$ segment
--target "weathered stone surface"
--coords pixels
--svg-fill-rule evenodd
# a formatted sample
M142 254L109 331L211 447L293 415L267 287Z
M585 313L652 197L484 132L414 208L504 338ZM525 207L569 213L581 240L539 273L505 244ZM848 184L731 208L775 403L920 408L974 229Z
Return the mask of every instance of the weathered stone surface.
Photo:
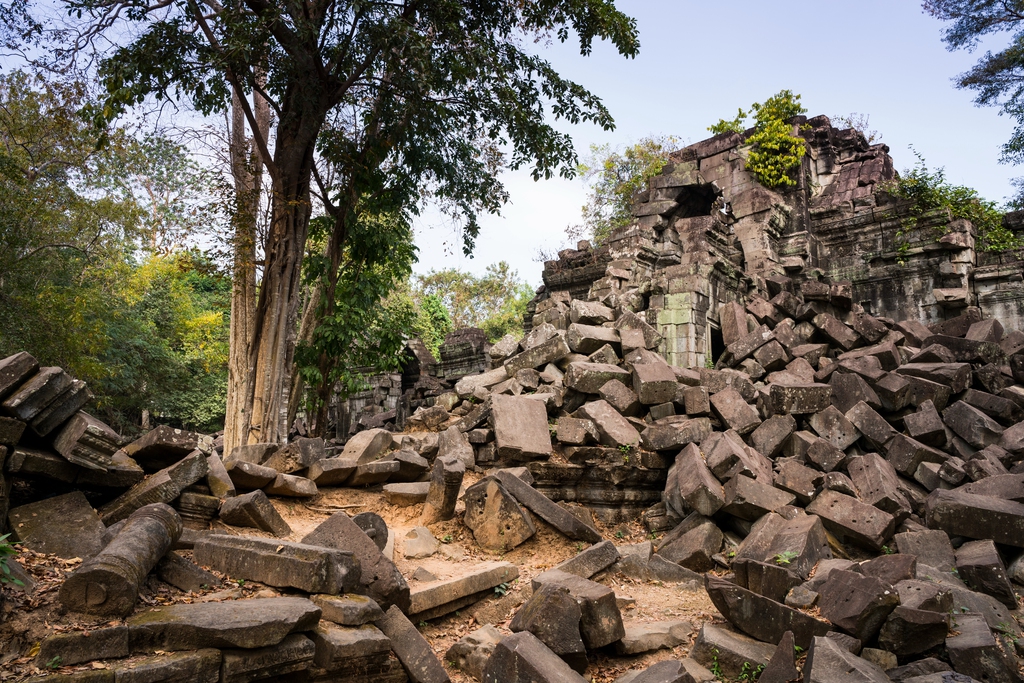
M287 636L278 645L242 650L226 650L222 652L221 675L220 680L224 683L248 683L255 680L286 680L290 677L303 677L312 665L317 646L304 635L295 633Z
M78 631L52 634L40 642L36 660L41 668L56 658L61 666L72 666L80 663L103 659L111 659L129 657L129 645L128 628L123 625L118 625L84 631Z
M506 471L499 471L494 476L520 504L526 507L567 536L572 539L595 543L603 540L599 532L595 529L559 506L541 493L515 475Z
M638 623L624 623L625 634L622 639L615 644L616 652L620 655L629 655L640 654L660 649L672 649L689 641L689 637L693 631L693 626L688 622L679 620Z
M70 610L100 615L125 616L133 611L143 581L181 534L181 521L174 509L160 503L145 506L133 512L121 530L110 544L70 575L61 586L58 596L62 604Z
M355 460L357 465L376 461L393 445L393 438L391 433L383 429L369 429L355 434L346 442L344 450L337 457L349 460Z
M310 635L315 645L314 663L318 666L330 670L337 668L339 664L343 665L346 660L378 657L386 660L391 648L390 639L375 626L368 624L355 627L321 623Z
M102 520L107 526L126 518L136 510L144 506L156 503L169 503L179 496L185 488L197 482L208 474L208 466L204 454L197 449L178 462L152 475L130 489L115 500L101 508L99 512Z
M325 458L325 445L322 438L313 438L297 437L276 452L262 464L284 474L290 474L305 471L315 463ZM367 432L360 432L357 436Z
M401 483L385 484L383 488L384 498L388 503L397 507L409 507L425 502L430 489L430 482L413 482L411 483Z
M241 460L229 460L224 467L233 484L239 489L244 490L260 489L270 484L276 479L278 472L271 468ZM353 465L349 472L355 469Z
M775 383L770 386L770 401L773 414L807 414L819 412L831 404L831 394L832 388L826 384L805 384L783 385Z
M384 609L394 604L404 611L409 609L409 586L393 562L382 554L380 547L344 512L338 512L323 522L303 538L301 544L323 547L352 553L359 565L359 582L363 588L359 591L369 596Z
M776 415L767 419L752 432L749 439L750 445L761 454L769 458L774 458L782 452L783 447L790 436L796 429L796 420L792 416L788 415Z
M446 458L439 455L435 460L431 475L430 485L420 521L422 525L428 525L440 521L451 519L454 515L455 507L466 468L464 463L456 457L450 457Z
M295 498L308 498L316 496L318 492L316 485L310 480L304 477L285 474L278 474L272 482L264 487L264 491L270 495Z
M830 638L816 637L813 641L804 666L804 683L888 683L890 679L880 667L845 650Z
M620 342L618 331L612 328L574 323L569 325L567 332L567 340L569 347L573 352L583 354L590 354L607 344L618 347Z
M564 336L560 334L556 334L547 340L505 360L503 364L509 377L514 377L519 370L537 368L555 362L569 355L571 350Z
M212 533L197 541L192 555L198 564L212 568L231 577L257 581L275 587L292 587L311 593L337 594L355 589L360 583L360 566L352 552L279 540L250 537L238 537Z
M785 683L799 679L800 674L795 665L795 644L792 632L787 632L778 643L776 650L771 659L758 678L761 683Z
M482 683L587 683L585 679L573 670L560 658L543 644L536 636L528 632L521 632L504 638L497 645L483 672Z
M821 438L815 438L811 443L806 453L806 458L809 463L814 465L819 469L827 473L831 472L839 466L844 460L846 456L845 452L826 440Z
M558 419L556 439L563 444L578 445L590 445L598 442L600 436L592 420L586 419L580 419L569 417L562 417Z
M722 486L707 467L700 450L696 445L691 443L678 454L672 468L675 472L669 475L669 482L674 484L687 507L709 517L719 510L726 503L726 497Z
M98 554L104 547L103 537L105 529L96 512L80 491L70 493L14 508L9 511L9 522L12 540L18 541L36 552L53 554L65 559L79 558L86 560Z
M470 469L475 466L475 452L467 437L460 427L453 426L438 435L438 453L437 458L449 460L455 457L462 462L466 469ZM486 415L490 416L491 400L487 400L486 404Z
M394 460L381 460L365 463L357 466L345 483L349 487L363 486L371 486L385 482L400 469L400 463Z
M937 489L929 495L925 507L926 522L929 528L942 530L951 535L983 540L988 539L999 543L1016 547L1024 547L1024 504L952 490Z
M518 570L516 566L506 562L484 562L467 568L465 572L456 577L421 583L411 590L411 603L408 614L420 620L426 620L445 615L477 600L476 596L503 583L509 583L518 577Z
M631 373L623 368L609 364L582 362L572 362L568 366L564 379L565 387L587 394L597 394L601 388L609 381L616 379L626 383L632 383Z
M976 614L956 614L956 635L949 635L945 641L946 649L955 671L981 681L1012 681L1019 680L1015 659L1000 650L983 616Z
M725 504L722 508L723 512L748 521L755 521L769 512L773 512L793 502L796 497L792 494L764 484L745 476L735 476L724 485Z
M756 409L747 403L737 390L728 388L714 394L710 400L713 411L727 428L734 430L741 435L751 432L762 423Z
M232 461L241 461L259 465L268 459L275 452L280 448L279 444L273 443L258 443L254 444L245 444L234 447L229 452L224 455L225 466Z
M672 401L675 397L678 387L674 372L667 364L659 363L652 363L648 364L634 364L632 374L633 388L637 395L640 402L645 405L655 405Z
M0 399L4 399L12 393L39 370L39 365L35 358L26 352L22 351L0 361Z
M434 654L430 645L413 624L401 611L397 606L392 606L375 625L391 640L392 648L413 683L449 683L449 678L443 667Z
M947 386L954 395L968 388L971 378L971 365L966 363L908 363L899 367L896 371L900 375L916 377ZM936 402L936 409L940 406Z
M64 370L58 367L42 367L32 376L19 386L0 404L7 415L29 423L52 402L72 385L72 379Z
M206 457L208 471L206 479L206 483L212 495L218 498L223 499L234 496L238 493L220 457L217 453L212 453Z
M250 649L277 645L290 633L312 630L320 619L321 610L308 599L292 597L279 597L222 602L164 605L135 615L126 620L129 631L130 650L134 653L139 652L189 650L205 647L234 647Z
M640 441L640 435L634 426L630 423L606 401L599 400L586 403L577 411L577 415L591 420L597 429L600 436L600 442L604 445L615 448L624 447L636 447Z
M689 444L703 442L711 433L712 428L709 418L703 417L690 419L680 416L673 416L659 421L644 429L640 436L640 444L646 449L656 451L675 451Z
M583 550L552 568L584 578L589 578L612 565L620 559L619 551L611 541L602 541Z
M949 457L944 453L919 442L902 434L896 434L884 448L886 458L899 473L912 478L920 465L925 462L934 463L942 463Z
M800 505L807 505L811 501L822 481L823 477L821 472L791 460L787 460L779 465L779 470L775 478L775 484L779 489L793 494Z
M551 436L548 429L547 414L543 402L532 398L495 395L492 399L492 417L498 456L516 461L526 461L539 458L547 458L552 452Z
M995 545L991 540L980 540L965 543L956 550L956 567L960 578L974 590L994 597L1012 610L1018 609L1017 598L1007 576L1006 570Z
M497 645L502 640L502 635L492 624L487 624L482 627L465 635L451 646L445 655L445 660L461 671L467 673L475 679L479 681L483 679L485 668Z
M419 559L433 555L437 550L439 546L438 542L427 528L420 526L412 529L405 534L403 538L403 556L409 559Z
M580 631L582 612L580 604L565 585L546 584L539 587L517 612L509 624L509 628L513 633L528 632L533 634L553 652L561 657L577 670L586 669L586 649Z
M183 591L198 593L205 588L218 586L222 583L215 575L204 570L194 563L176 552L170 550L160 561L156 567L156 574L163 581Z
M115 662L108 664L115 683L150 683L157 680L163 683L220 683L222 670L222 654L220 650L209 648L189 652L182 652L149 656L122 662ZM226 677L225 681L234 680Z
M915 555L920 563L947 571L955 567L955 561L954 550L946 533L940 530L924 530L913 532L906 532L895 535L894 539L900 554Z
M828 619L838 628L864 642L868 642L876 635L888 616L899 603L899 595L892 586L872 576L864 576L851 571L833 570L820 591L819 607L823 616Z
M901 656L920 654L944 643L948 630L948 616L939 612L912 608L900 605L889 616L879 632L879 645L884 649Z
M54 439L54 449L69 461L78 465L92 469L105 470L112 464L112 456L118 449L119 437L111 428L99 420L84 412L77 412L60 430Z
M834 491L822 491L806 509L808 513L818 515L824 523L826 528L841 540L846 540L878 552L891 537L895 527L894 516L851 497Z
M351 626L358 626L376 621L384 615L379 605L369 597L355 594L345 595L315 595L310 598L322 611L321 618L340 625Z
M536 533L533 523L515 499L495 477L486 477L467 489L463 497L466 508L464 523L473 533L478 544L485 549L504 552L520 545Z
M1002 434L1004 430L997 422L976 408L963 401L957 401L943 411L943 419L946 425L955 433L976 448L982 449L987 446L999 443Z
M564 587L579 604L582 614L580 632L587 649L603 647L619 640L624 636L624 628L614 592L609 588L601 584L557 570L549 570L534 578L535 591L542 586Z
M705 587L713 603L732 625L759 640L778 644L787 631L792 631L797 645L807 648L814 636L824 636L831 628L830 624L719 578L707 573L705 577Z
M910 504L900 490L900 481L896 472L890 463L876 453L871 453L850 460L847 469L860 499L865 502L893 515L899 521L910 515L911 509Z
M844 450L856 442L860 435L856 427L838 410L833 406L830 406L808 418L808 423L817 434L840 450Z
M273 534L279 537L283 537L291 534L291 528L273 506L263 491L259 490L250 493L227 499L222 505L219 513L222 521L231 525L259 529Z
M705 521L677 536L671 534L666 537L657 551L658 555L685 568L698 572L705 572L713 568L715 564L712 557L720 551L724 537L721 531L713 522Z
M148 472L154 472L169 467L194 451L205 440L201 435L185 430L173 428L165 425L161 425L124 447L125 453L139 464ZM208 439L204 442L210 443Z
M761 665L767 665L776 648L769 644L760 642L741 633L735 632L707 622L701 628L689 656L696 661L706 667L715 667L724 676L735 678L744 672L755 670Z

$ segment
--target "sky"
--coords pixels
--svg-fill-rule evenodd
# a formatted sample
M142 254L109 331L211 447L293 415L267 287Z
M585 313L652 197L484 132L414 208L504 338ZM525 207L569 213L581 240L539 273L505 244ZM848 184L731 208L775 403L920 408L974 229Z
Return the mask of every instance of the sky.
M975 107L972 92L955 89L951 78L973 66L979 53L948 52L941 40L943 24L925 13L915 0L804 1L726 0L695 2L688 0L618 0L617 7L637 20L641 45L639 57L627 61L608 44L597 44L589 58L580 56L577 42L537 48L563 76L576 80L601 98L615 117L616 129L608 133L593 125L555 126L571 135L582 158L593 144L627 145L651 134L674 135L685 145L709 137L706 127L785 88L800 94L809 116L867 114L900 171L915 164L911 144L932 169L944 166L948 181L976 188L983 197L1000 202L1014 194L1009 179L1024 175L1024 169L998 164L1000 149L1013 132L1013 121L992 108ZM578 222L587 190L581 179L533 181L528 171L508 172L502 178L512 198L500 216L485 216L473 258L463 256L458 235L439 217L428 212L418 221L416 237L420 258L416 272L455 267L481 275L488 265L504 259L533 287L541 283L540 247L550 252L568 245L564 228ZM995 37L988 44L997 50L1006 38Z

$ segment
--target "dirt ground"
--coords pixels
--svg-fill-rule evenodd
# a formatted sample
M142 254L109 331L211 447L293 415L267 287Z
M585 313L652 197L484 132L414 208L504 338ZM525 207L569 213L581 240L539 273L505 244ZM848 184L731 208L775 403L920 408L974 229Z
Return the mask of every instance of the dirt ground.
M421 567L441 579L457 576L476 563L499 560L514 563L520 574L504 596L497 594L471 607L418 625L455 683L474 680L451 666L444 656L451 645L467 633L490 621L504 634L516 609L530 594L530 579L584 549L586 545L567 538L534 516L537 534L519 547L504 553L492 553L477 547L471 532L461 522L463 506L460 500L455 519L429 526L441 545L433 557L406 561L401 552L401 540L396 541L395 562L414 589L413 573ZM60 632L94 629L122 622L66 613L55 597L65 575L80 564L26 550L15 558L38 584L30 595L9 586L3 589L4 602L0 607L0 682L12 683L49 670L68 672L97 668L96 663L71 667L47 666L35 659L39 642L48 635ZM683 619L694 626L689 644L640 656L619 657L612 651L592 653L586 678L597 683L610 682L630 669L643 668L659 660L685 657L702 622L722 620L704 590L636 581L606 572L594 578L616 591L626 623ZM343 510L351 515L369 511L381 515L398 540L417 524L421 506L402 508L387 504L379 486L362 489L341 488L324 489L318 497L307 501L273 498L273 503L294 531L288 540L298 541L333 513ZM224 576L225 584L196 594L184 593L151 577L140 595L139 610L151 605L277 595L282 592L251 582L234 581ZM649 540L645 529L640 524L609 527L596 523L603 535L619 545ZM228 527L217 521L213 529L239 534L261 535L254 530ZM463 486L470 486L481 476L468 472Z

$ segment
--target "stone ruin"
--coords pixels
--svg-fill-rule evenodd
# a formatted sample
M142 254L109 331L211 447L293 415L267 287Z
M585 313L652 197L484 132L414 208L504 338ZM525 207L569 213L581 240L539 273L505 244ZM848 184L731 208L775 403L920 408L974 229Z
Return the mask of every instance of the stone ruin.
M727 680L883 683L1019 681L1024 650L1019 591L1024 584L1024 331L1019 330L1020 263L974 250L974 226L933 214L898 262L893 235L906 211L879 187L893 172L887 151L818 118L807 120L809 152L798 187L779 195L758 186L743 170L742 136L727 133L679 151L636 208L637 221L596 250L584 244L547 264L525 336L488 344L475 332L453 334L438 362L413 343L393 415L358 421L347 440L297 439L287 445L251 444L224 454L220 438L161 427L129 443L85 411L89 390L58 368L42 368L24 352L0 362L1 519L35 557L64 558L69 570L42 589L16 558L11 563L27 594L56 596L64 615L89 615L91 627L72 622L39 642L0 643L0 657L55 681L450 681L455 674L490 683L584 683L618 664L617 683L681 683ZM399 538L379 514L327 511L312 531L298 535L282 514L284 500L318 501L333 489L375 494L380 507L409 510L419 524ZM631 620L624 585L667 585L680 594L707 595L720 615L704 622ZM438 532L464 527L488 561L459 561L458 575L439 578L421 568L406 576L399 561L437 553ZM567 559L529 577L503 557L550 530L576 547ZM440 655L422 633L431 622L454 624L464 610L478 625ZM208 594L230 581L251 581L264 588L244 599L213 601ZM1 591L0 632L34 603ZM624 542L629 525L641 525L650 540ZM46 675L48 661L65 667Z

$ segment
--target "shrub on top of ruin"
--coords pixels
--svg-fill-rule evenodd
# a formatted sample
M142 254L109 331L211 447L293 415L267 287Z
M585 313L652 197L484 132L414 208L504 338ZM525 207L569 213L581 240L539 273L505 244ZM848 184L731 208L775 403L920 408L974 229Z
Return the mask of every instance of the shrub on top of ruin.
M903 219L897 238L900 247L905 251L906 242L904 236L917 229L919 220L924 214L937 209L946 209L952 218L969 220L975 227L978 234L977 248L982 251L997 252L1024 248L1024 239L1007 228L1003 222L1004 213L995 202L984 199L972 188L953 184L946 180L944 168L929 169L922 155L910 147L917 159L913 168L905 170L899 177L881 186L895 198L910 201L909 215Z
M793 134L793 126L789 121L807 111L800 103L801 96L785 89L768 98L762 103L753 103L749 114L755 118L754 132L745 141L750 147L746 168L763 185L772 189L796 186L795 174L806 151L805 140ZM730 120L722 119L707 129L716 135L731 131L741 133L748 113L739 108L737 118Z

